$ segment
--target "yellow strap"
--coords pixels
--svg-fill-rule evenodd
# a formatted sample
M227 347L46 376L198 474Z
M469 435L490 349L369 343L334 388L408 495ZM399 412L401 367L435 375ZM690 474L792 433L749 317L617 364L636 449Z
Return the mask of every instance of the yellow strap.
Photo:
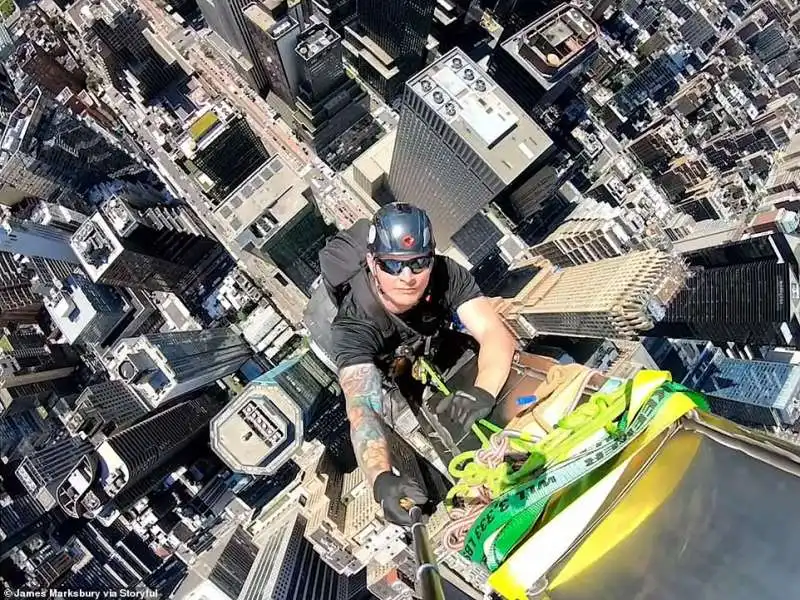
M536 582L530 578L534 575L530 571L530 557L526 557L526 547L531 546L530 540L522 544L509 558L503 565L489 577L488 582L493 590L508 600L527 600L527 589ZM682 393L676 393L667 399L666 403L643 433L636 439L615 459L614 464L619 464L635 455L690 411L695 409L696 405L689 397ZM649 385L649 381L654 381L658 378L648 379L640 382L644 385ZM654 374L665 372L649 372Z

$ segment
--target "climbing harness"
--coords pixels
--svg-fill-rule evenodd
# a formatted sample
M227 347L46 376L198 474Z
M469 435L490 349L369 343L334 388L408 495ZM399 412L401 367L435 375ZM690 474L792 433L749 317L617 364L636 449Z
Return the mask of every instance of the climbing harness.
M495 571L526 537L542 515L551 496L614 458L645 430L668 398L675 392L687 392L697 404L702 403L702 397L670 382L668 372L642 371L630 381L611 378L586 402L560 419L553 430L538 440L523 430L504 430L483 421L480 426L492 432L490 439L482 434L483 449L456 457L450 464L450 473L459 480L447 498L452 522L445 535L445 543L452 549L465 534L463 555L475 562L484 562L490 570Z
M435 367L422 355L414 361L412 368L412 376L417 380L424 384L432 387L436 389L446 396L450 395L450 392L443 380L441 375Z

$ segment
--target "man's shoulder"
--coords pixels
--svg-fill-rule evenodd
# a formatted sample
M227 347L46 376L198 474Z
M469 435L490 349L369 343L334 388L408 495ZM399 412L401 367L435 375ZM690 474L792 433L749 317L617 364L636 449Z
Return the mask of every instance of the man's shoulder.
M437 255L432 276L434 283L433 294L438 301L451 310L456 309L465 302L481 295L480 289L469 270L450 257Z
M368 304L369 298L364 299L364 294L368 292L364 287L363 275L359 274L354 279L350 288L340 304L335 318L333 322L335 326L340 326L357 327L360 329L373 329L379 332L382 330L382 322Z
M445 255L436 254L434 262L434 270L452 277L455 274L469 274L469 270L450 257Z

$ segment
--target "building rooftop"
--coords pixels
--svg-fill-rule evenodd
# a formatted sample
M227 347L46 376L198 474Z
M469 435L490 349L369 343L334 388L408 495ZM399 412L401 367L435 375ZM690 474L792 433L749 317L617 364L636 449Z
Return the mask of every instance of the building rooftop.
M527 168L552 147L552 142L545 132L491 79L470 59L460 49L454 49L408 81L407 87L440 115L452 130L470 146L493 170L506 184L510 184Z
M598 38L599 32L597 24L578 7L563 3L523 29L503 43L502 47L541 83L557 78L569 71L591 51Z
M275 40L279 39L298 25L291 17L284 17L277 20L267 11L263 5L256 4L252 4L244 9L244 14L251 23Z
M333 29L321 23L313 26L308 29L302 34L302 38L296 47L296 51L303 60L309 60L333 44L341 38Z
M234 471L256 475L272 475L287 462L303 442L303 419L301 409L279 386L274 379L278 367L250 383L235 400L229 403L224 410L213 419L210 426L212 448L223 461Z
M228 106L218 105L202 114L189 125L185 134L179 142L179 146L184 155L190 159L194 158L198 151L206 148L226 130L230 123L241 117L235 114Z
M0 142L0 167L5 166L13 154L19 150L25 137L29 130L35 127L41 114L40 102L42 97L41 90L37 87L29 92L20 102L17 108L10 114Z
M744 219L724 220L707 220L698 222L691 233L672 245L676 253L683 254L693 252L701 249L713 247L740 239L743 234L746 223Z
M274 156L235 190L228 197L216 210L215 214L224 224L228 230L230 239L239 238L239 242L244 248L249 242L260 248L276 232L308 207L309 203L304 194L308 187L304 181L277 156Z
M68 278L63 289L45 300L45 306L54 324L72 345L86 333L104 337L111 332L112 326L111 322L95 323L95 318L103 314L115 314L120 322L132 308L114 289L92 283L83 277L73 275Z
M97 212L80 226L71 239L70 244L75 254L92 281L97 282L117 257L122 253L124 249L117 235L101 213Z

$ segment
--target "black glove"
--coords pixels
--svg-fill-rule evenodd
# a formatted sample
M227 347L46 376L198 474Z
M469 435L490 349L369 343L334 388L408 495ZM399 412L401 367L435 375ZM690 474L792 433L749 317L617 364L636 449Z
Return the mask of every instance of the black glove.
M477 421L488 416L493 409L496 401L494 396L480 387L471 386L455 392L444 398L436 404L435 411L441 425L446 429L453 439L453 443L457 445L470 433L472 425Z
M415 481L406 477L396 475L387 471L379 474L375 479L373 490L375 501L381 504L386 520L397 525L407 526L411 524L408 509L402 507L399 501L406 499L415 505L421 506L428 502L427 494L422 486Z

